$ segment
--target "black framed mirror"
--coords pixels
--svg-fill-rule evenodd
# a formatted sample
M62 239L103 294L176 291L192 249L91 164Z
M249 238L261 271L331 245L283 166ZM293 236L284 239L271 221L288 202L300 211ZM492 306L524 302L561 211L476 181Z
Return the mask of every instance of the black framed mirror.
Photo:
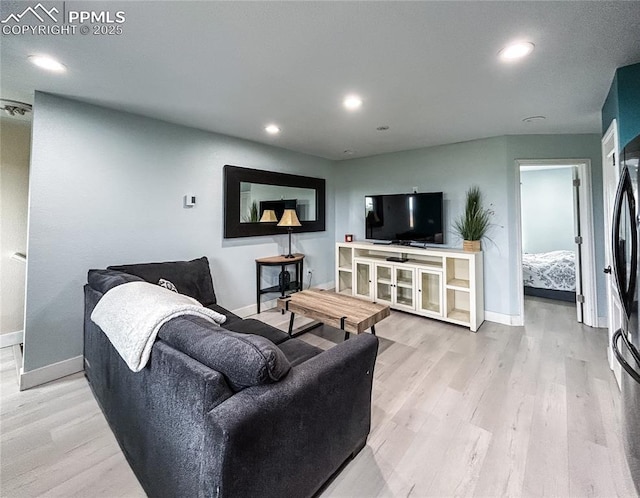
M293 228L293 233L325 231L325 179L225 165L223 170L224 178L224 238L231 238L267 235L277 235L286 233L286 228L277 226L277 221L260 221L267 210L273 211L276 220L280 219L285 209L295 209L301 226Z

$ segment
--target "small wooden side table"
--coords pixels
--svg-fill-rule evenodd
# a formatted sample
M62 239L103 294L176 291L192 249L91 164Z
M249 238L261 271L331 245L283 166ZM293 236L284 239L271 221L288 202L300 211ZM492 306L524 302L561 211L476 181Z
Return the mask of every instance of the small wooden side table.
M275 256L256 259L256 278L257 300L257 313L260 313L261 307L261 296L262 294L279 292L281 298L286 296L286 291L301 291L303 286L303 266L304 254L296 253L291 259L284 256ZM281 266L281 272L285 271L286 267L294 264L296 272L295 280L291 280L288 285L282 285L280 284L266 288L261 288L261 275L263 266Z

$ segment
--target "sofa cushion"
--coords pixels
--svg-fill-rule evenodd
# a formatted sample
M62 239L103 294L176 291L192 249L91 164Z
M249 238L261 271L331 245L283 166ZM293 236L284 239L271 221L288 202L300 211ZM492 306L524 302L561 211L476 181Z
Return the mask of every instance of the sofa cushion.
M140 281L144 281L143 279L137 276L115 270L103 269L93 269L88 271L88 284L95 290L103 294L109 290L119 285L126 283Z
M225 322L222 326L229 330L241 333L258 335L266 338L275 344L280 344L289 339L289 335L281 330L260 321L253 319L245 319L230 322L230 323Z
M182 261L111 266L107 269L120 271L138 276L151 283L156 284L162 279L168 280L174 284L178 292L194 298L206 306L217 303L207 257L203 257L189 261Z
M161 327L158 337L170 345L224 375L231 388L238 391L251 386L271 383L279 380L289 372L291 365L282 351L270 341L260 336L238 333L226 330L199 317L183 316L169 321Z
M302 340L293 338L285 342L278 345L278 346L288 360L292 367L296 366L323 352L323 350L310 344L309 344Z

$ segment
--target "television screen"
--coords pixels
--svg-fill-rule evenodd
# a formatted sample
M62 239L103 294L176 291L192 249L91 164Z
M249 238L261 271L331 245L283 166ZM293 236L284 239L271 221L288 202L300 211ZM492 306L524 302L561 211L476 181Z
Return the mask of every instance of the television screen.
M367 239L403 242L419 242L439 244L444 244L443 229L443 192L435 193L396 194L388 195L373 195L365 197L365 235Z

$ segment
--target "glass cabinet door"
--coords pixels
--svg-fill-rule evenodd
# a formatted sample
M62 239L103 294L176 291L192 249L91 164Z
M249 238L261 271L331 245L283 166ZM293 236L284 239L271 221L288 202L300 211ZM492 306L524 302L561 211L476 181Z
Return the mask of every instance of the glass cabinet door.
M372 267L371 263L355 261L354 285L355 291L355 296L364 298L373 299L372 290Z
M392 279L393 275L392 270L392 266L376 264L375 268L376 272L375 285L375 300L381 302L392 303L392 286L393 282Z
M412 309L415 309L415 270L411 268L394 267L395 277L395 289L396 293L395 300L396 304L405 307Z
M419 271L418 301L418 310L421 311L433 314L442 315L442 287L441 282L442 278L442 274L438 272Z

